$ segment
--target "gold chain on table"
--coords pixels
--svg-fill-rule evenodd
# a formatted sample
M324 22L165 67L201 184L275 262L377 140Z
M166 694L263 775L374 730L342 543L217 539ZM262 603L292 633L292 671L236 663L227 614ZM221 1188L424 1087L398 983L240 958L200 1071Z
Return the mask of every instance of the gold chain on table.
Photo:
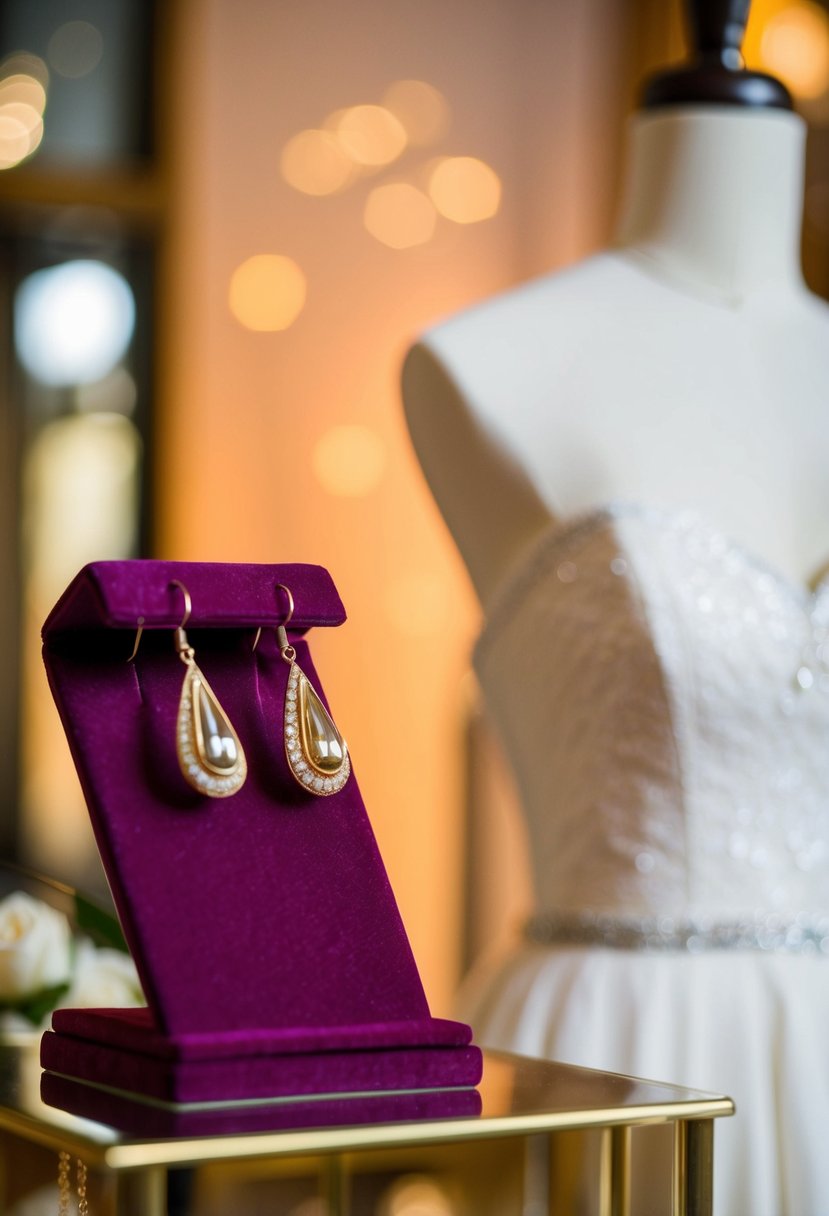
M77 1186L78 1208L78 1216L89 1216L89 1207L87 1195L87 1168L84 1162L79 1158L77 1160Z
M69 1153L63 1150L58 1154L58 1216L70 1216L71 1190L70 1174L71 1166L71 1157ZM88 1174L87 1167L79 1157L76 1162L76 1186L78 1203L77 1208L77 1216L89 1216L89 1207L87 1189Z
M60 1151L58 1161L58 1216L69 1216L70 1192L70 1167L71 1161L70 1154L65 1151Z

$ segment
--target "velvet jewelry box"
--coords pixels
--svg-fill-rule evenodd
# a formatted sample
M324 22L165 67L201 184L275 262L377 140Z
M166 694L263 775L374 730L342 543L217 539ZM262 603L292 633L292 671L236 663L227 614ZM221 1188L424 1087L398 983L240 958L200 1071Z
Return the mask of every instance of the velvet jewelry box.
M258 566L132 561L96 563L79 572L44 625L44 657L51 686L80 777L112 894L147 997L147 1010L58 1010L42 1040L41 1063L49 1072L118 1095L181 1109L325 1094L365 1094L470 1088L481 1078L481 1056L464 1024L432 1017L353 771L340 791L321 798L299 784L290 771L282 733L289 667L281 658L276 632L286 613L277 585L289 587L296 607L287 632L299 665L328 707L304 637L310 628L341 625L345 612L327 570L309 565ZM209 797L189 787L180 772L176 751L176 724L184 672L172 642L182 616L182 586L193 604L186 631L198 663L241 741L248 765L243 787L230 797ZM144 623L140 646L130 662L139 621Z

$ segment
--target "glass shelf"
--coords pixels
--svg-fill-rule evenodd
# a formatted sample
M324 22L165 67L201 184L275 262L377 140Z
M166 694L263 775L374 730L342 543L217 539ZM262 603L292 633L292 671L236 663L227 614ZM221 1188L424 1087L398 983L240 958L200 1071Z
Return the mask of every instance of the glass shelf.
M295 1108L300 1126L284 1127L288 1103L257 1108L257 1130L232 1130L221 1135L183 1135L140 1137L108 1125L72 1115L44 1103L40 1097L41 1072L37 1045L0 1047L0 1129L32 1143L82 1156L88 1167L106 1172L151 1171L249 1159L351 1153L385 1148L449 1143L600 1128L609 1129L608 1151L615 1164L616 1186L626 1186L626 1135L636 1126L673 1122L677 1130L674 1143L674 1175L685 1198L674 1205L676 1213L710 1212L710 1180L714 1118L731 1115L735 1108L728 1097L566 1065L487 1051L480 1089L481 1113L436 1117L382 1119L384 1097L374 1097L376 1118L366 1123L366 1097L317 1099ZM238 1111L240 1129L250 1117L250 1108ZM354 1102L360 1117L350 1122L348 1102ZM328 1126L312 1125L315 1112L324 1116ZM339 1121L331 1126L331 1109Z

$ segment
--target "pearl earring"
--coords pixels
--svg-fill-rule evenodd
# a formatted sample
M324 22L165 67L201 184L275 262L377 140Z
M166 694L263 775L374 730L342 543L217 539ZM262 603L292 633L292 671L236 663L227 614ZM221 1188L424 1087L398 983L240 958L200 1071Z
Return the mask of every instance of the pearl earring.
M305 789L318 796L330 796L342 789L350 775L350 762L347 745L310 681L296 661L296 651L288 641L287 626L294 613L294 598L286 586L278 583L277 590L285 593L288 601L288 614L276 630L281 658L290 666L286 695L283 724L284 747L290 770L296 781Z
M177 719L176 734L177 757L182 774L193 789L210 797L223 798L236 793L243 785L247 775L246 759L237 735L196 661L184 628L191 614L191 600L188 591L178 579L169 584L180 589L184 598L184 616L174 635L174 643L177 654L187 669L182 686Z

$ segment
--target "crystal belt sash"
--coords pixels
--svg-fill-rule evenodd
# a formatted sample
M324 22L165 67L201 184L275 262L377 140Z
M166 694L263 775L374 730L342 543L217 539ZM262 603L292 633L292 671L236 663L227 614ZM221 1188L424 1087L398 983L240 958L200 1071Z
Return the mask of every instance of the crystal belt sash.
M829 915L799 913L791 917L773 913L761 913L728 921L719 921L706 917L673 917L668 915L626 916L601 912L545 912L531 917L524 925L524 936L529 942L547 946L594 946L631 950L660 950L696 952L726 949L773 951L806 954L829 955Z

